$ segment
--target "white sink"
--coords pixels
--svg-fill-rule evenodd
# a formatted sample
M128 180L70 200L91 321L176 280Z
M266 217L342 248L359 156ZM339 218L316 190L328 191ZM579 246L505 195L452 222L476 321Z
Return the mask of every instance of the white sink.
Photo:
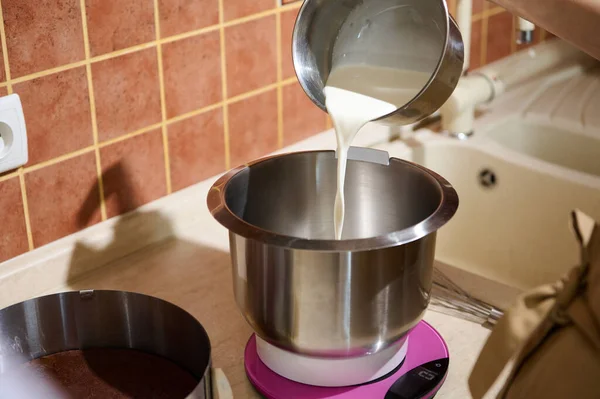
M480 133L504 147L519 153L559 166L584 173L600 177L600 134L596 137L587 133L572 131L559 127L541 124L537 122L529 121L518 118L513 118L488 130Z
M419 133L411 147L399 141L377 147L389 152L391 156L407 159L425 166L445 177L457 190L460 201L459 209L453 219L439 231L436 250L436 260L511 286L527 289L560 279L579 259L579 250L569 225L570 212L575 209L581 209L600 221L600 177L566 172L559 167L553 168L545 167L543 162L528 162L527 156L516 156L509 150L498 150L498 146L489 145L480 141L461 141L453 139L440 139L439 134Z

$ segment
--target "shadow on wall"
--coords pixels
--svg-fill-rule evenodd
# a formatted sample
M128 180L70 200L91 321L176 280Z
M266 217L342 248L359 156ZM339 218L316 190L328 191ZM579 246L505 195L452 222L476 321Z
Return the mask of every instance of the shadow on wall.
M116 191L104 191L104 197L107 203L116 203L118 214L123 214L114 225L112 241L105 247L98 249L83 242L77 242L71 260L67 280L69 284L73 281L114 259L127 255L148 245L155 243L173 235L173 231L170 221L158 211L142 211L136 210L126 213L128 211L135 208L133 201L133 195L130 191L131 183L130 175L122 163L117 163L103 173L103 180L118 182L112 187L124 187L124 190ZM94 214L98 212L98 205L99 190L97 182L90 188L87 196L78 213L78 223L81 228L85 227Z

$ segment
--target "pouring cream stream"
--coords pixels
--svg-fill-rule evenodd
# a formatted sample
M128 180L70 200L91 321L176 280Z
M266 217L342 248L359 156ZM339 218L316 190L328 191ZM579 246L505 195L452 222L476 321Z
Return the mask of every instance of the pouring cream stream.
M344 193L348 151L354 138L361 128L369 122L380 118L403 106L415 97L426 84L430 77L429 74L404 70L363 65L347 65L332 70L324 90L326 98L326 106L334 124L337 140L337 155L338 159L337 180L337 188L334 211L335 237L339 241L342 237L345 215L345 198Z

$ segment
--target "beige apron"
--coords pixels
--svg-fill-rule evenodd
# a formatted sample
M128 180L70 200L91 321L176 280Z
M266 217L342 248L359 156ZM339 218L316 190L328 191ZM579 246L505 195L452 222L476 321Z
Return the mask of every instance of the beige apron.
M551 399L582 398L600 398L600 226L583 213L576 211L572 213L572 226L581 247L581 264L573 269L565 278L554 284L538 288L521 296L513 307L507 311L492 332L481 352L469 379L470 390L474 399L480 399L489 391L509 362L514 361L507 379L498 395L498 399L514 399L537 398Z

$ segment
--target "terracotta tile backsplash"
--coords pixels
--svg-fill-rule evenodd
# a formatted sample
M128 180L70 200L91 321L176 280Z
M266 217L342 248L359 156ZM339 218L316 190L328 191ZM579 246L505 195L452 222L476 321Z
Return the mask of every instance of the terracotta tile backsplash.
M92 56L100 55L141 44L155 39L155 24L153 0L85 0L86 4L87 25L89 38L89 43ZM29 3L34 0L24 0ZM10 0L14 1L24 1L22 0Z
M0 223L2 234L0 234L0 262L4 261L11 258L26 252L28 249L28 242L20 182L18 177L13 177L8 180L0 182L0 208L6 211L0 213Z
M482 27L483 21L479 20L472 23L472 30L470 50L470 62L469 66L471 70L476 69L480 67L482 62Z
M282 68L283 78L290 78L295 76L292 58L292 35L295 22L298 13L298 9L293 9L281 13L281 22L282 36L281 40Z
M277 150L278 144L277 90L273 89L261 94L233 103L229 105L229 128L230 146L231 166L237 166L268 153Z
M220 41L219 32L215 31L172 42L163 45L164 82L166 101L167 117L174 117L222 101L222 79Z
M283 87L283 122L284 146L289 145L313 135L315 131L321 131L326 130L326 114L316 107L304 92L299 83L294 83Z
M223 0L224 20L229 21L245 17L262 12L272 9L275 4L275 0Z
M159 0L160 31L162 37L166 37L191 31L203 28L217 24L219 20L218 4L218 0Z
M0 82L5 82L6 80L6 75L3 61L0 66ZM0 60L4 58L2 49L0 47Z
M179 190L222 172L225 168L225 142L224 137L223 114L222 109L216 109L170 124L168 128L171 179L173 190Z
M485 0L472 0L472 11L473 15L476 15L484 11L484 8L487 7Z
M492 62L501 59L511 54L515 40L515 35L506 34L503 32L511 32L513 25L513 16L510 14L505 12L491 16L488 20L488 36L486 62Z
M35 164L55 158L92 145L93 139L88 84L85 67L80 67L52 74L14 85L12 90L20 95L24 112L28 134L29 156L29 165Z
M151 125L161 122L160 88L158 78L158 63L156 50L151 48L95 63L92 66L92 71L98 132L99 139L103 141L115 138Z
M4 0L2 4L9 63L11 71L11 77L14 78L81 60L85 58L80 4L80 0Z
M170 193L326 129L328 116L311 103L296 81L291 58L291 34L301 2L284 0L4 0L0 4L4 23L0 53L0 94L19 93L23 104L29 136L30 162L21 170L0 174L0 207L11 210L0 214L0 263L118 214L122 214ZM514 18L507 12L483 0L474 0L471 66L475 68L505 56L524 46L514 44ZM536 42L550 36L545 31L536 30ZM449 9L454 13L456 0L449 0Z
M82 228L100 222L98 185L94 153L87 153L26 174L25 178L33 243L36 246L40 246L76 232ZM89 210L90 216L85 220L81 220L79 216L84 210Z
M232 97L276 82L277 78L277 60L276 23L275 16L271 15L252 21L225 28L225 40L227 67L228 96Z

